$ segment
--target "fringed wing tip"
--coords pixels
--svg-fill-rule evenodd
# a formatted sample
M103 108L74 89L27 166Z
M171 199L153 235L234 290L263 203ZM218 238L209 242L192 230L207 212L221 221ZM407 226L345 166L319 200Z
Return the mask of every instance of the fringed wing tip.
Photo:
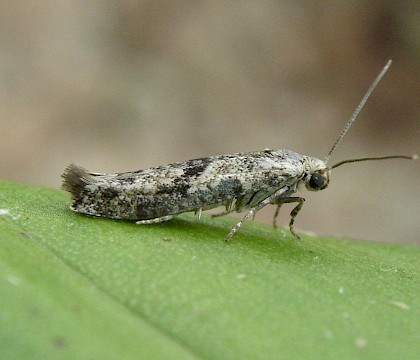
M88 171L85 169L72 163L65 169L62 175L63 182L62 185L62 189L67 191L71 193L74 198L78 197L84 189L86 185L92 182L91 176L90 176Z

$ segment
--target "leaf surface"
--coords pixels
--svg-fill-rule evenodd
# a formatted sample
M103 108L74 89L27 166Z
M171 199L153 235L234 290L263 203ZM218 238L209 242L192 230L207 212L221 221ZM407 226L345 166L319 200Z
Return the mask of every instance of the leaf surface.
M416 359L420 352L419 297L419 249L411 246L329 238L303 236L301 241L296 240L285 231L276 231L265 225L250 222L245 224L229 243L222 241L236 220L225 218L215 220L205 216L199 221L189 213L167 223L148 225L88 217L69 211L69 195L62 191L0 181L0 357L10 359L109 358L140 359L338 359Z

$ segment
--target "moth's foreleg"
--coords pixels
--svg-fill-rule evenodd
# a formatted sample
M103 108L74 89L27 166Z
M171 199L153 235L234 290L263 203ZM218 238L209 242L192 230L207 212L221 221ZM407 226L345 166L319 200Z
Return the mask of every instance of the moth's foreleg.
M277 207L276 212L274 216L273 223L274 227L276 227L276 221L281 205L285 203L291 203L296 202L298 203L293 209L290 214L291 218L289 223L289 227L290 231L296 238L300 239L299 235L294 231L294 222L297 215L301 209L305 200L304 198L300 197L278 197L269 203L272 204L277 205Z
M301 209L305 200L304 198L297 197L296 200L297 201L299 202L297 206L293 209L291 213L290 212L291 218L289 224L289 228L291 232L296 238L300 239L300 237L294 230L294 226L293 228L294 221L298 213Z
M148 224L153 224L162 222L170 220L174 216L170 215L167 215L169 216L165 216L157 218L145 220L142 220L136 221L136 224L141 224L139 225Z

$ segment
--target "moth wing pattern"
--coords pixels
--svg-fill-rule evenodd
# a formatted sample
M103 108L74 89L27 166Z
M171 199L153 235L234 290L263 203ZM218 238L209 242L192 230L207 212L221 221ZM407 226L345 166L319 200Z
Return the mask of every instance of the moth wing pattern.
M69 164L63 175L63 188L72 194L73 201L71 207L74 211L95 216L117 219L135 220L140 224L147 224L165 221L180 213L192 211L199 212L222 206L226 209L226 213L247 211L256 207L280 189L285 189L284 193L292 193L296 191L296 180L302 173L302 156L287 150L267 150L195 159L132 172L108 174L91 172L77 165Z

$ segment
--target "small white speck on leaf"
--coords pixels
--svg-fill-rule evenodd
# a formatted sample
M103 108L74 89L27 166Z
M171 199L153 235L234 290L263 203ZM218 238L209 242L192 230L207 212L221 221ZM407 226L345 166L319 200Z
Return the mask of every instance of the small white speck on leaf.
M398 271L398 269L392 268L386 269L380 268L380 271L387 272L397 273Z
M403 310L410 310L410 306L402 302L396 301L389 301L389 304L393 305Z
M360 349L366 348L368 344L367 338L366 340L364 337L357 337L354 342L356 347Z
M18 216L13 216L8 209L0 209L0 216L8 216L12 218L14 220L16 220L20 217Z
M333 332L330 330L326 330L324 333L325 338L328 339L332 339L334 336Z
M15 286L19 286L21 282L21 280L17 277L13 275L9 275L5 277L6 281L7 281L11 284Z

